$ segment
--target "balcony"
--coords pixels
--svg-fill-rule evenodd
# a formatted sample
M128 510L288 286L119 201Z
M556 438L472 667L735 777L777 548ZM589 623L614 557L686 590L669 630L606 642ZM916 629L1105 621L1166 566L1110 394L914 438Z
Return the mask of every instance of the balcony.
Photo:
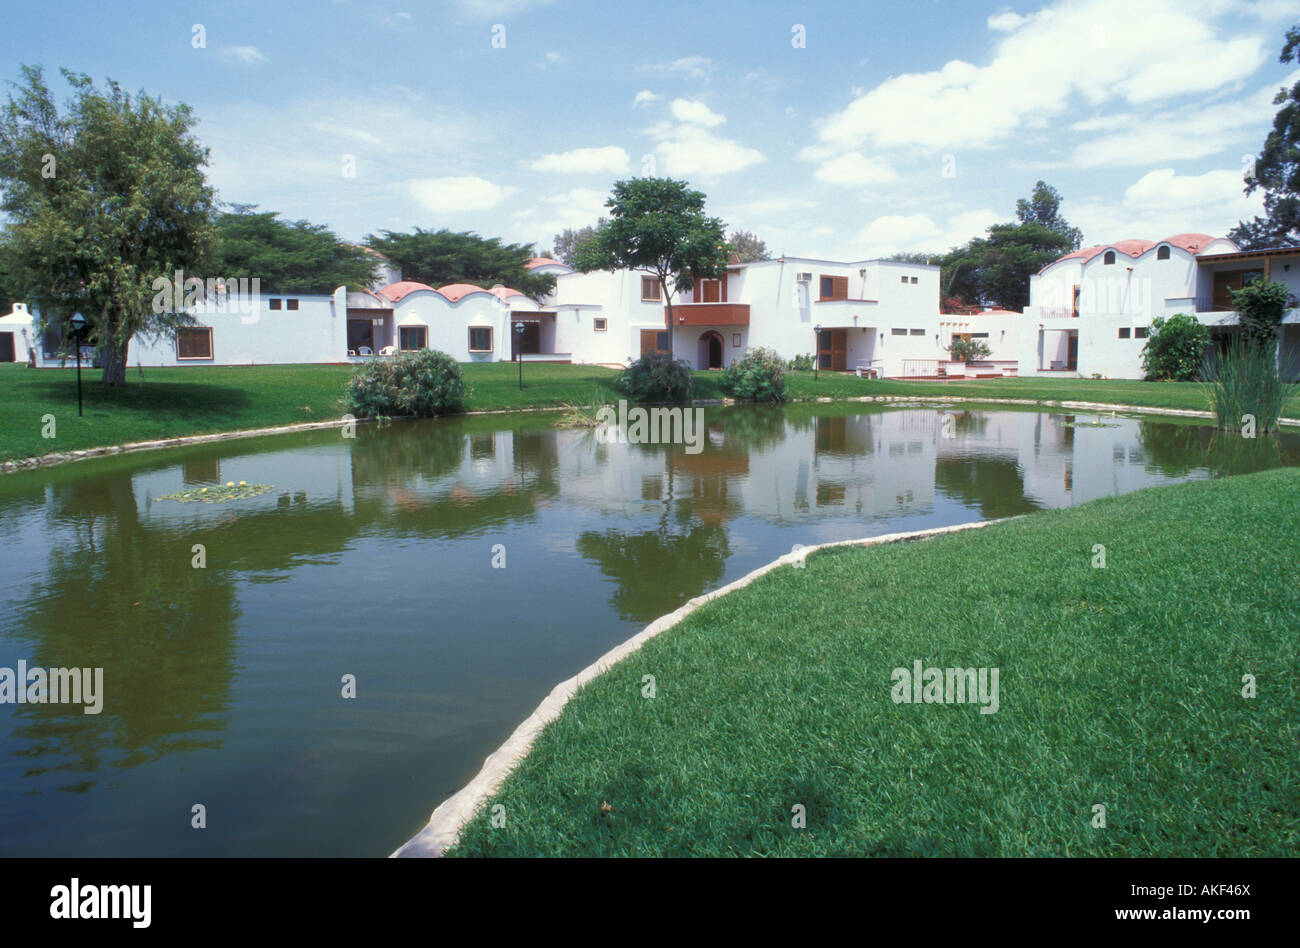
M673 305L673 316L677 326L746 326L750 324L749 304L727 303L685 303ZM665 318L667 318L667 310L665 306Z

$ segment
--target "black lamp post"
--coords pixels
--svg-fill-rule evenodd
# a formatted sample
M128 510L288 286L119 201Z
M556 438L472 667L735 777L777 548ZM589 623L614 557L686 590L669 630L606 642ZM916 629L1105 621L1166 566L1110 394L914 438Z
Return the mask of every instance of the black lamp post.
M820 324L816 324L814 328L815 335L814 360L814 378L816 383L818 377L818 373L820 361L820 335L822 328Z
M514 324L516 355L519 367L519 389L522 390L522 360L522 337L525 330L525 324L521 321Z
M82 416L81 356L81 340L87 321L81 313L77 312L71 318L70 323L74 332L74 343L76 347L77 382L78 406L78 415Z

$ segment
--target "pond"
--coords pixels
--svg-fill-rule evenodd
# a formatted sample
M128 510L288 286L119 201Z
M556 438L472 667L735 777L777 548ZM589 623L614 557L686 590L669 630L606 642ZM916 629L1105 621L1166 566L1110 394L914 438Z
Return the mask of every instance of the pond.
M386 855L424 825L433 807L459 788L552 687L665 613L802 545L1028 513L1167 483L1297 463L1300 439L1290 434L1250 442L1178 421L1034 411L802 405L706 409L704 449L599 443L590 431L556 429L553 415L489 416L361 428L353 440L331 430L103 459L0 478L0 668L103 668L103 710L95 715L74 704L0 704L0 854L11 856L190 855ZM268 492L219 503L183 503L166 496L229 482L272 486ZM191 828L195 805L204 807L206 828ZM355 676L355 698L343 697L345 676Z

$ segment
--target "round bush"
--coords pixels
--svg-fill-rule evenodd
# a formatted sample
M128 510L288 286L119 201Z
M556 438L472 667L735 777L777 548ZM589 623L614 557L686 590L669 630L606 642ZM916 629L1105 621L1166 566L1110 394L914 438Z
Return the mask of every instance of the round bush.
M349 412L359 417L396 416L435 416L461 411L470 390L462 375L459 363L446 353L427 349L390 358L375 358L362 365L349 380L345 400Z
M1148 339L1142 351L1142 360L1147 380L1166 380L1189 381L1199 378L1203 357L1210 342L1209 330L1194 317L1186 314L1177 314L1165 319L1159 316L1152 320Z
M762 347L750 350L740 359L735 361L724 370L720 383L722 391L733 398L761 402L779 402L785 400L785 363L774 350Z
M689 365L684 361L675 361L666 353L656 352L643 355L629 366L618 378L619 387L635 401L644 402L685 402L692 397L694 390L694 379Z

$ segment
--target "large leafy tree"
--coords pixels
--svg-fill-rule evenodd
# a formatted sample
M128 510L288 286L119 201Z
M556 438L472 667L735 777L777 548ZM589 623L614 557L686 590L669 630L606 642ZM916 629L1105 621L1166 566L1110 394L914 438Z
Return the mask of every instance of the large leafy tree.
M377 258L364 248L344 243L324 225L314 225L304 220L290 222L282 219L274 212L258 212L252 205L233 205L232 210L220 214L217 220L218 241L214 276L226 279L257 278L263 290L281 293L329 293L340 286L365 287L374 282Z
M1281 106L1275 116L1273 127L1266 138L1263 148L1246 177L1245 193L1249 195L1262 188L1265 216L1242 222L1228 234L1243 250L1300 245L1300 80L1289 88L1279 89L1273 104ZM1288 30L1279 59L1281 63L1300 62L1300 23Z
M203 175L209 152L191 134L195 119L187 105L170 106L142 92L133 97L111 80L102 92L83 74L61 71L74 94L62 114L38 67L22 66L23 81L9 97L0 126L0 206L9 216L14 265L46 324L61 329L77 310L89 320L89 339L103 352L103 381L110 385L124 385L130 339L136 335L157 336L193 321L185 312L154 312L155 280L181 271L198 276L209 265L215 237L213 192Z
M568 266L573 267L579 249L593 238L596 232L607 223L607 219L601 217L594 226L589 225L576 229L567 228L554 237L551 256Z
M26 301L27 295L21 284L19 275L15 271L12 249L8 242L9 236L6 230L0 229L0 316L5 315L10 311L13 303Z
M764 242L751 232L745 231L737 231L732 233L727 242L727 248L730 253L736 254L740 263L745 263L766 260L770 259L770 254Z
M721 220L705 214L705 194L690 188L687 182L667 178L641 177L615 182L606 206L610 208L610 219L578 253L574 264L579 271L630 269L651 271L657 277L666 309L666 327L673 327L672 296L678 290L690 290L695 279L724 277L728 260L725 225ZM669 350L671 356L673 332L669 332Z
M511 287L535 299L541 299L554 289L555 276L528 272L524 265L535 253L530 244L505 244L498 238L485 238L471 232L455 232L445 229L430 232L417 227L413 233L384 232L367 237L369 246L381 253L401 269L403 279L425 283L434 287L461 282L489 287L497 283Z
M1055 188L1040 180L1035 185L1030 197L1018 199L1016 205L1016 214L1018 222L1022 225L1039 225L1068 239L1068 252L1078 249L1082 243L1082 232L1068 223L1060 213L1061 195Z

